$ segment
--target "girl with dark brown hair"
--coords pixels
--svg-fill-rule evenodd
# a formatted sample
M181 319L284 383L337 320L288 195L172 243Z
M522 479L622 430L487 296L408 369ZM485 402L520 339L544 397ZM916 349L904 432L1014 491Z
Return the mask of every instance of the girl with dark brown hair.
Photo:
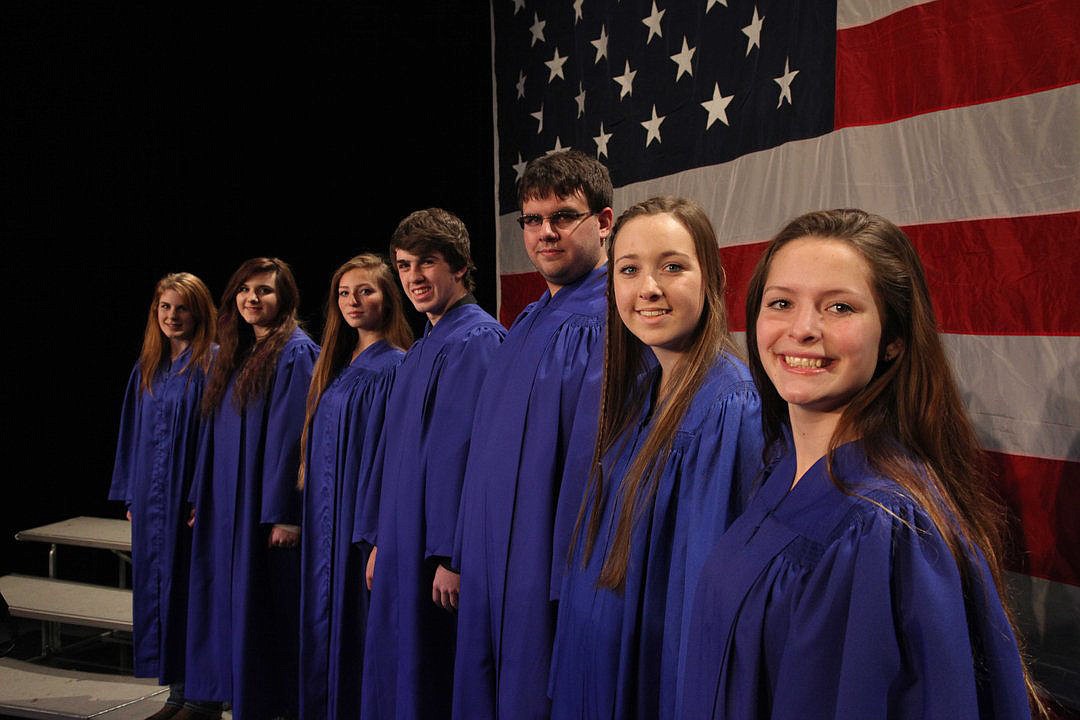
M300 495L296 487L306 397L318 348L299 326L297 315L299 294L289 265L275 258L256 258L243 263L229 280L219 308L218 336L221 348L209 379L204 404L206 423L193 502L195 506L189 610L186 689L189 699L231 701L235 719L297 715Z
M762 488L709 557L697 589L686 656L681 713L693 718L1027 718L1030 705L1043 712L1026 676L1002 594L1001 518L975 435L966 414L940 340L921 263L905 233L883 218L854 209L809 213L790 222L769 245L752 276L746 301L750 366L762 396L764 432L773 467Z

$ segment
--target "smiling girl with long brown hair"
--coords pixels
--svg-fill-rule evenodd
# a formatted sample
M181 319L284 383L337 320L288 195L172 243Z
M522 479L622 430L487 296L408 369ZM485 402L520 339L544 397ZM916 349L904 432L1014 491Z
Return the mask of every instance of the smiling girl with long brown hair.
M187 656L187 696L201 700L231 701L234 719L296 716L299 619L299 552L300 496L296 486L306 396L318 348L298 324L299 293L289 265L275 258L254 258L243 263L229 280L220 305L218 335L221 349L210 377L204 401L208 431L204 433L199 480L193 499L195 505Z

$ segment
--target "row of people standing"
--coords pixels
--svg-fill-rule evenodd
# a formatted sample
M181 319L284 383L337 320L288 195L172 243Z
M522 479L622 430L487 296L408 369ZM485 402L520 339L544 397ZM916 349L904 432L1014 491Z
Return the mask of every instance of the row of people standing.
M243 263L229 280L218 310L213 309L207 287L187 272L167 276L158 283L148 319L143 348L126 395L110 498L126 502L132 526L135 673L170 683L170 694L161 718L182 712L191 716L220 716L222 702L229 701L238 715L263 716L265 707L276 707L278 714L294 713L298 634L279 630L297 626L298 586L300 575L297 550L301 498L296 492L299 438L303 424L305 400L319 349L297 324L298 290L288 265L273 258L256 258Z
M666 197L645 201L614 220L610 179L600 163L572 150L530 162L519 185L524 246L548 290L516 319L508 334L471 299L468 235L460 221L441 210L420 211L401 222L390 247L405 295L429 320L424 336L401 358L407 339L357 340L337 332L365 315L354 278L370 271L346 264L333 278L322 356L295 326L295 302L256 313L260 292L279 293L283 264L268 283L241 267L222 299L222 317L233 306L253 330L244 348L222 335L218 361L183 362L182 355L144 352L124 415L126 429L140 419L154 383L167 380L211 367L202 426L203 442L184 445L196 482L186 664L156 665L160 678L186 665L188 699L231 701L237 717L275 716L395 718L706 717L870 716L1016 717L1027 702L1023 669L999 595L997 543L970 470L977 452L935 333L921 268L906 238L886 221L853 210L802 217L777 237L759 266L748 300L751 369L738 358L723 306L726 286L712 225L695 203ZM913 376L931 388L959 465L910 432ZM158 460L133 475L135 443L122 434L113 496L130 502L135 544L150 543L138 524L148 494L134 491ZM221 408L260 350L259 322L273 315L281 339L272 370L243 386L249 406ZM302 564L297 556L300 499L277 489L275 467L297 466L304 446ZM142 553L152 565L159 557L136 549L136 643L153 643L153 631L139 631ZM173 302L160 287L146 333ZM182 527L168 527L178 562L185 542ZM370 277L386 308L397 290ZM220 430L234 451L216 452L219 415L229 413ZM285 435L271 428L285 417L300 418ZM778 257L798 269L779 280ZM943 600L924 613L922 593ZM285 697L299 686L299 706Z
M228 282L216 321L205 285L189 273L166 276L157 286L144 339L146 348L132 376L152 378L128 388L110 498L127 502L135 553L136 674L160 677L172 690L159 717L214 717L228 701L236 717L353 717L360 711L361 674L371 686L369 705L394 701L417 656L394 652L397 645L443 646L453 663L454 617L425 597L438 582L447 610L457 594L456 575L430 558L449 563L475 399L493 351L506 332L473 298L468 232L458 217L432 208L409 215L396 230L391 249L408 297L429 322L424 337L414 344L390 270L378 256L362 255L343 265L332 278L321 352L297 323L298 290L286 263L264 257L245 262ZM374 633L365 642L381 646L377 661L362 668L369 601L363 578L370 586L379 528L383 530L379 589L370 610L389 642ZM213 338L215 326L221 347L207 345L198 363L188 362L194 336ZM184 449L184 465L159 468L162 456ZM160 545L171 542L168 563L147 551ZM169 412L185 414L186 426L159 422ZM159 518L160 506L186 508L193 510ZM157 581L162 573L178 578L174 588ZM165 603L175 608L167 618L159 613ZM183 392L161 393L162 382ZM389 689L376 689L384 676Z

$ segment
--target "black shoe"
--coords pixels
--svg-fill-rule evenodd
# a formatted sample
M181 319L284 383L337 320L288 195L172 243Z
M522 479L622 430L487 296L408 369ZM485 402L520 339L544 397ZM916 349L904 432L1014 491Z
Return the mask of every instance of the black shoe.
M220 709L214 712L206 712L198 710L189 705L185 705L179 712L172 716L170 720L221 720L222 714Z
M168 720L178 714L181 710L183 706L166 703L161 709L147 718L145 720Z

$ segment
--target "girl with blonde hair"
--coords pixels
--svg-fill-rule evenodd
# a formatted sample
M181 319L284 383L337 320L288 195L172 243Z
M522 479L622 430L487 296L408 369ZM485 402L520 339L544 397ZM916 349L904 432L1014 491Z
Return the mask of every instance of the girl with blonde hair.
M154 715L155 720L163 720L179 712L184 703L184 655L187 609L187 590L190 555L190 533L185 523L188 515L187 498L192 484L201 422L200 408L207 374L215 351L216 313L209 290L199 278L189 273L172 273L158 280L149 309L140 356L131 374L126 391L109 499L125 502L132 526L133 644L134 675L138 677L157 677L161 684L170 684L170 695L163 709Z

